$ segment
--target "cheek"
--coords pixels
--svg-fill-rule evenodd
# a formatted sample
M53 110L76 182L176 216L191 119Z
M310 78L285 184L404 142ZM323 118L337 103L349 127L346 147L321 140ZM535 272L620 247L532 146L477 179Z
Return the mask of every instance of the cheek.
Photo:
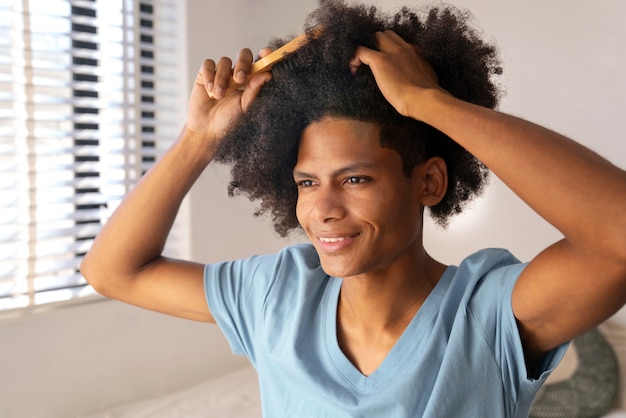
M303 219L299 211L297 206L296 209L296 217L297 221L300 226L300 227L304 228L305 225L304 224Z
M306 203L305 205L304 199L303 199L298 195L296 203L295 212L297 220L301 227L304 227L306 223L306 215L309 211L305 209Z
M421 206L416 204L416 200L411 198L411 192L408 190L406 194L394 196L388 196L387 199L378 201L372 208L372 211L376 211L376 216L390 228L398 230L397 233L411 233L417 227L421 221Z

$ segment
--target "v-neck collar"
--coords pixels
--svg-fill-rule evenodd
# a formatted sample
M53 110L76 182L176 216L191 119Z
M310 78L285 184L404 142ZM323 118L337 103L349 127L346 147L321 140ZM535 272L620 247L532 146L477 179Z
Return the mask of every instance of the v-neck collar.
M389 379L397 378L408 361L418 361L423 345L418 343L427 338L431 331L438 312L438 308L454 274L455 267L450 266L444 272L440 279L378 368L369 376L363 375L344 354L339 345L337 337L337 312L339 297L343 279L333 277L326 291L325 300L324 324L326 331L325 339L328 354L331 362L342 377L358 391L365 393L375 390L377 386Z

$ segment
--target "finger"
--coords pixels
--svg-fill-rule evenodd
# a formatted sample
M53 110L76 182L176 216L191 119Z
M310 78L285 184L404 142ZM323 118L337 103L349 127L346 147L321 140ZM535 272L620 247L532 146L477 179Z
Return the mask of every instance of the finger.
M385 43L384 47L379 44L381 51L386 48L389 48L389 46L394 45L399 46L403 50L407 50L408 52L408 47L419 54L417 55L423 56L423 49L417 45L409 43L403 38L395 32L391 30L386 30L381 37L379 42Z
M379 50L381 51L385 50L388 46L396 44L396 42L386 33L391 31L381 32L383 31L379 31L375 33L376 44L377 44Z
M215 62L209 59L203 60L203 62L198 72L195 82L196 83L204 86L208 94L212 94L214 80L215 74Z
M394 31L390 30L385 30L383 33L389 40L397 44L403 44L407 43L403 38Z
M229 83L232 73L232 60L227 57L222 57L218 62L217 67L215 73L213 93L214 97L218 99L223 98L228 87Z
M263 48L259 51L258 55L259 59L261 59L273 52L271 48Z
M246 110L248 107L258 95L262 88L268 81L272 79L272 73L268 71L269 72L261 72L255 75L250 79L241 96L241 102L242 110Z
M372 49L362 46L357 47L353 56L349 64L350 65L350 69L353 74L357 71L360 66L364 64L369 66L372 60L373 55L378 52Z
M251 50L246 48L241 50L238 55L234 70L234 74L233 79L238 84L243 84L246 80L251 66L253 61L253 56Z
M355 52L355 55L354 55L349 63L351 73L354 74L358 71L359 68L363 63L357 54Z
M408 42L403 38L395 32L391 30L386 30L384 33L388 38L390 40L398 45L407 47L411 47L413 49L418 52L419 55L423 55L423 50L420 46Z
M387 30L383 32L377 32L375 35L379 51L384 52L398 51L405 47L410 45L402 38L394 32L390 30Z

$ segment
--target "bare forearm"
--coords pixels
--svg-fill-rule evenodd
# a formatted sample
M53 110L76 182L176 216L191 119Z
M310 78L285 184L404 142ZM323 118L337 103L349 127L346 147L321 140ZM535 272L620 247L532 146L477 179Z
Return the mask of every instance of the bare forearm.
M200 136L184 129L178 139L170 149L144 176L136 186L126 197L102 229L83 263L83 269L94 274L101 274L104 267L112 277L129 277L145 267L160 256L183 199L193 184L210 161L211 153Z
M560 230L570 241L600 250L613 251L618 248L622 255L626 245L624 232L626 228L626 173L591 151L559 134L518 118L456 100L442 92L432 92L431 106L425 111L421 110L420 119L444 132L482 161L520 197L545 219Z

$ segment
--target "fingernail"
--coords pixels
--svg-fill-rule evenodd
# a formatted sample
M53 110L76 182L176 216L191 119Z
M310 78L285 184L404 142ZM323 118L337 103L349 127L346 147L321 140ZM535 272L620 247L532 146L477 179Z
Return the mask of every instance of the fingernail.
M207 83L206 87L207 91L211 92L213 89L213 82L208 82L210 83Z
M224 89L220 87L216 87L214 91L214 96L220 98L224 96Z
M246 73L243 71L238 71L236 75L236 80L241 83L242 83L245 81L246 77Z

